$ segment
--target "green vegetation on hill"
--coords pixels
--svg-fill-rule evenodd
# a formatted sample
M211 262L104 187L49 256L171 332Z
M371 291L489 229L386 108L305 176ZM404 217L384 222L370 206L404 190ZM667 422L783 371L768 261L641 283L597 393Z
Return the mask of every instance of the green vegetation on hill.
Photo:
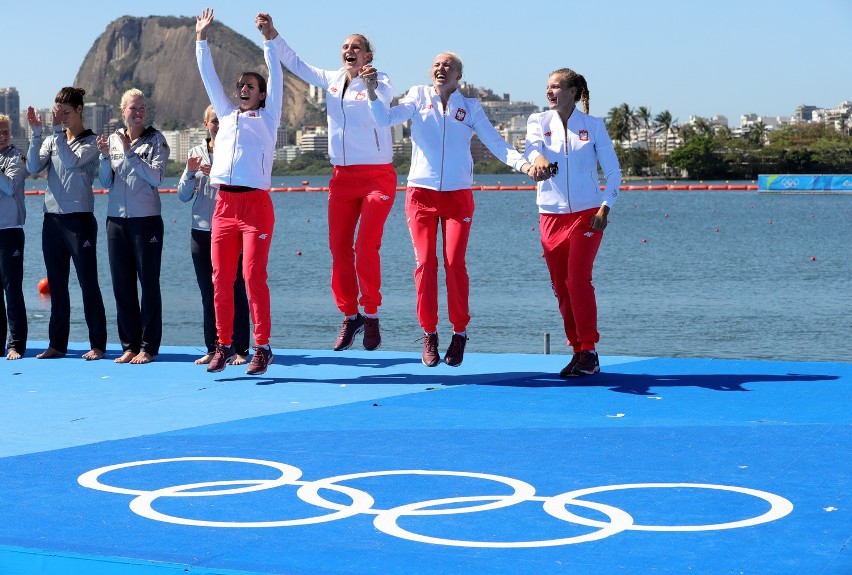
M735 137L730 128L713 125L708 119L700 118L688 125L679 126L667 110L653 117L648 109L643 107L633 110L626 104L610 109L606 119L608 132L616 144L616 151L625 176L675 176L696 179L754 179L760 174L783 173L796 174L819 173L852 173L852 139L847 128L837 130L823 124L814 123L787 125L777 130L769 130L762 122L754 125L745 137ZM679 148L660 152L653 150L649 140L646 149L621 147L617 142L628 141L638 128L643 128L648 136L660 134L676 135L683 143Z

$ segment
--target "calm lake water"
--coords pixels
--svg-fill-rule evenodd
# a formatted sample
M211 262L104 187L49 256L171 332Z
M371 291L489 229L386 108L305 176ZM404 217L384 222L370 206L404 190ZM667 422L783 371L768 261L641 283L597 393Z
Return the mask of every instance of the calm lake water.
M852 256L852 195L763 195L753 191L623 191L613 211L594 270L599 309L600 352L604 355L702 357L852 362ZM468 256L471 290L470 352L543 353L544 333L551 333L551 353L567 354L560 319L541 252L534 191L475 191L476 209ZM275 348L331 349L342 319L331 299L325 192L273 193L277 221L269 269L273 314L272 343ZM162 195L165 232L162 276L165 344L203 347L200 300L189 252L190 208L173 194ZM420 333L414 312L413 255L403 211L404 192L399 192L384 234L382 330L384 350L420 351ZM45 275L40 240L42 196L27 196L25 281L31 341L46 341L50 300L37 294L36 284ZM106 195L96 196L96 213L100 226L99 253L100 273L112 343L118 342L105 238ZM72 341L87 342L79 290L72 277ZM521 175L477 176L478 185L524 185L530 181ZM444 292L440 295L442 350L451 335ZM276 178L273 186L299 186L304 177ZM328 176L307 178L312 186L327 186ZM28 181L27 190L44 184ZM174 178L162 187L176 187Z

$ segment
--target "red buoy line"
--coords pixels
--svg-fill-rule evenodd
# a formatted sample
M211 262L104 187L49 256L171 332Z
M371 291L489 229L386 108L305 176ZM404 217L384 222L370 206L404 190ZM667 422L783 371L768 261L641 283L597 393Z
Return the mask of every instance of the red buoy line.
M676 184L658 185L620 185L620 191L667 191L690 190L710 190L714 191L731 190L757 190L758 186L754 184L726 184L716 185L694 184ZM471 187L473 191L534 191L536 186L526 185L505 186L501 185L482 185ZM329 187L305 186L298 187L278 187L270 188L269 192L329 192ZM44 195L44 190L27 190L24 195ZM160 193L169 194L178 192L175 188L160 188ZM107 194L109 190L103 189L95 189L93 194ZM406 191L406 186L397 186L396 191ZM601 186L602 191L605 186Z

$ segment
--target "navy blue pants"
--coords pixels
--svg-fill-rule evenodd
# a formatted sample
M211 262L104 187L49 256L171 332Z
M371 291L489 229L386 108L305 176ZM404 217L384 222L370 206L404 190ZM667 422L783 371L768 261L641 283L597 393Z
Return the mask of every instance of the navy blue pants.
M22 356L26 353L28 327L25 303L23 292L23 269L25 237L23 228L11 228L9 229L0 229L0 282L2 286L0 293L0 340L6 341L8 328L8 348L13 349Z
M51 312L48 335L50 347L62 353L67 353L70 325L70 304L69 289L70 263L73 261L82 293L84 313L88 329L91 348L106 351L107 332L105 311L98 278L97 261L97 222L91 211L65 214L45 214L42 235L42 249L51 295Z
M162 302L160 286L160 277L164 228L162 218L158 216L132 218L107 217L107 238L110 269L116 305L118 332L123 351L139 352L144 351L155 357L158 353L162 338ZM137 287L137 280L141 290L141 301Z

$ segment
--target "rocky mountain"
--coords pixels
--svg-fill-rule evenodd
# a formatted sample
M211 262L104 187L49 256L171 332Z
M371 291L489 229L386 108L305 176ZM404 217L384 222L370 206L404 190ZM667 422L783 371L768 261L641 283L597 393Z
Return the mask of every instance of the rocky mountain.
M87 54L77 74L74 85L86 89L86 100L113 104L117 117L120 97L128 88L137 87L145 93L149 121L160 128L200 126L203 112L209 103L198 72L195 57L195 18L154 16L144 18L125 16L112 22L98 38ZM261 48L251 41L219 22L214 22L207 35L217 71L227 91L242 71L255 71L267 75ZM294 130L304 123L325 123L324 115L307 101L307 84L285 70L284 94L282 123Z

